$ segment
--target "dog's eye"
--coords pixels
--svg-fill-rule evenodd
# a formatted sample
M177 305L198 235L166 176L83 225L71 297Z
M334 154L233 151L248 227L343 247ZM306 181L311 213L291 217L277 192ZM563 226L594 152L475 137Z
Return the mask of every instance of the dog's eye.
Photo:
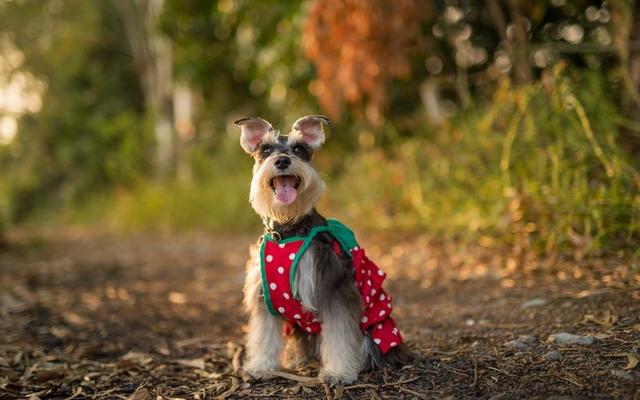
M263 147L261 150L261 152L263 156L267 156L271 154L273 151L274 150L270 147Z
M292 147L292 151L295 155L303 160L308 161L310 160L311 153L309 149L306 145L302 144L296 144Z

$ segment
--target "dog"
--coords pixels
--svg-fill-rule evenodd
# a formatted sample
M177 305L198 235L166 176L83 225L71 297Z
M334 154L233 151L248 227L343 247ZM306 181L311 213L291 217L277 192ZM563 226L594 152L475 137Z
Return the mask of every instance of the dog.
M386 275L369 260L349 229L338 221L324 218L315 208L325 190L325 184L312 163L312 156L325 142L324 125L330 125L329 119L321 115L309 115L296 120L288 135L282 135L266 120L256 117L243 118L235 122L241 129L240 146L255 159L249 199L254 210L263 220L265 233L251 251L244 287L244 304L249 314L245 370L254 379L266 379L283 366L283 355L286 346L290 368L299 367L314 357L322 361L318 380L330 384L348 384L356 381L359 372L376 368L402 359L402 337L390 313L392 309L390 296L381 288Z

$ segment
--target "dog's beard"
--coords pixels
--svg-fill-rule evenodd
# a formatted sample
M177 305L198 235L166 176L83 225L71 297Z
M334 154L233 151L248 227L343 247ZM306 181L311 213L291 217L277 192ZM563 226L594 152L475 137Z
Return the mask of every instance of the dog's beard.
M255 166L250 191L250 201L255 211L261 216L282 224L287 223L294 223L311 212L318 202L323 194L325 185L314 168L307 163L292 157L292 163L286 174L299 178L299 185L295 190L295 199L287 204L278 199L272 186L274 177L278 175L277 171L273 164L275 158L270 158Z

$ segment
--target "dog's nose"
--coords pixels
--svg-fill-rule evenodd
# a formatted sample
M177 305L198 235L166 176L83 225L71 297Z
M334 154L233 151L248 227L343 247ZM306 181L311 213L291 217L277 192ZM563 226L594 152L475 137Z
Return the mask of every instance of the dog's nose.
M284 156L277 158L274 164L277 169L284 170L290 166L291 162L290 158L285 156Z

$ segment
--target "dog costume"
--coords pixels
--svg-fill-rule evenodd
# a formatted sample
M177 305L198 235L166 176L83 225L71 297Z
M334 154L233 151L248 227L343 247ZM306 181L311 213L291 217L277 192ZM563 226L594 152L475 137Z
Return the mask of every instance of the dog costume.
M321 331L321 321L317 319L315 314L304 309L300 301L292 291L294 284L296 271L300 259L318 233L326 232L334 238L333 249L337 255L346 254L351 260L356 286L364 305L360 326L363 332L369 332L372 339L383 354L402 343L402 337L393 319L390 315L392 310L391 300L381 286L387 275L367 258L364 250L358 244L352 231L337 220L329 219L326 225L317 226L311 229L308 235L278 240L268 233L263 236L260 251L260 258L264 299L270 314L281 316L293 326L297 326L309 333L318 335Z

